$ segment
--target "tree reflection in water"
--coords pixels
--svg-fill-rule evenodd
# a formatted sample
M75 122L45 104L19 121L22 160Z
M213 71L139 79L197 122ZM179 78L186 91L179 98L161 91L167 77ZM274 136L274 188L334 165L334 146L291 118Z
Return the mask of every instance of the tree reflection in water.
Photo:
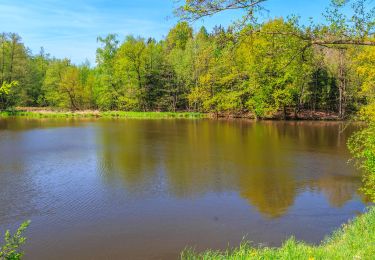
M142 120L133 120L129 121L102 121L97 133L100 147L98 156L102 159L100 171L104 172L104 178L111 183L120 183L130 192L149 192L151 188L159 192L165 192L179 198L195 197L210 193L236 192L264 215L271 218L276 218L285 214L294 203L297 196L303 192L322 192L332 207L340 207L355 196L360 186L360 179L351 165L346 164L349 155L346 149L346 140L356 126L351 126L342 132L342 124L335 122L270 122L226 121Z

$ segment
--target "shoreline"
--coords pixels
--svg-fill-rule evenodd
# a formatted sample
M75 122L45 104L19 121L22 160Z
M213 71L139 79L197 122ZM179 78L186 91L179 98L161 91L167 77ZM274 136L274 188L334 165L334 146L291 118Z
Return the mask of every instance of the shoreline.
M14 117L33 118L113 118L136 119L195 119L208 118L206 114L193 112L142 112L120 111L96 111L92 110L71 112L73 111L50 111L46 110L34 111L25 111L18 110L14 111L4 111L0 112L0 118Z
M72 111L52 109L53 108L37 108L32 107L28 108L18 108L11 110L0 111L0 118L14 117L35 118L112 118L145 119L230 119L234 120L239 119L257 120L266 121L348 121L348 118L339 118L338 114L333 112L315 111L301 111L296 118L294 114L290 113L285 118L279 113L264 118L258 119L251 113L238 114L222 113L208 113L181 111L171 112L149 111L145 112L133 111L110 111L88 110Z

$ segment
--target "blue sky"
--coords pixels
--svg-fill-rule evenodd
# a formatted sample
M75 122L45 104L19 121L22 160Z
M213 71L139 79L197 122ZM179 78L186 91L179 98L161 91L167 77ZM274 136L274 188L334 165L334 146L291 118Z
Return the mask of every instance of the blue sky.
M96 40L97 36L103 36L109 33L117 33L121 41L128 33L136 36L151 37L162 39L177 20L173 16L174 0L69 0L0 0L0 32L16 32L23 38L23 42L31 49L33 53L38 53L41 46L45 48L46 52L58 58L68 57L76 64L83 63L87 58L91 63L95 63L95 51L98 46ZM266 7L270 12L263 18L285 16L292 14L300 15L303 21L307 21L308 17L314 16L316 20L321 20L321 14L329 4L329 0L269 0ZM205 25L209 30L216 24L227 25L239 17L239 12L226 12L193 24L195 28Z

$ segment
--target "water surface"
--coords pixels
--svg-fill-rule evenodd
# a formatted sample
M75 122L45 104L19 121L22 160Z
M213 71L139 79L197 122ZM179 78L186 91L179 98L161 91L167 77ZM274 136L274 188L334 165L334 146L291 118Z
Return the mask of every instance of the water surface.
M244 237L256 244L276 246L290 236L312 243L317 243L347 220L364 211L365 204L358 190L361 184L358 172L347 162L350 157L345 143L355 127L336 122L262 122L240 121L188 120L32 120L20 119L0 119L0 232L7 228L13 229L23 221L29 219L33 221L27 233L29 240L26 249L26 259L176 259L182 249L188 246L201 250L208 248L221 249L238 245Z

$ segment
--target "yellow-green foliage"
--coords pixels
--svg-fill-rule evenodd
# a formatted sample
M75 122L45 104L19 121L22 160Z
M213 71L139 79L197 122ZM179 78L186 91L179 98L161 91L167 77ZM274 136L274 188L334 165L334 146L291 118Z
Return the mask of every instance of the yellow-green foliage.
M0 87L0 94L8 95L13 87L17 86L18 84L18 82L17 81L13 81L9 83L8 84L5 80Z
M18 81L12 81L9 83L6 81L4 81L0 86L0 109L5 109L8 104L8 96L11 94L12 90L13 89L19 85Z
M367 97L365 98L369 99L369 101L373 102L375 97L375 48L371 47L366 47L368 48L364 48L356 58L355 61L357 65L357 72L359 76L360 76L362 80L361 89L361 93Z
M23 253L20 248L26 241L26 237L23 236L23 234L29 225L31 221L27 221L22 224L21 225L15 233L15 234L11 235L10 231L8 229L5 233L4 240L4 245L0 246L0 260L17 260L22 258L23 254Z
M348 145L353 155L357 162L364 171L364 191L371 199L375 201L375 48L364 48L356 58L355 61L357 68L357 72L361 79L361 93L368 103L362 107L359 113L360 118L366 122L367 126L353 135L349 140Z
M368 213L358 217L353 221L348 224L344 225L341 229L337 231L318 246L313 246L303 242L299 242L292 238L288 240L279 248L267 248L255 247L246 242L242 243L238 248L230 249L223 252L217 251L208 251L201 253L197 253L190 249L186 250L181 253L181 259L192 260L198 259L207 260L234 259L232 260L263 259L299 259L303 260L316 259L314 260L323 259L374 259L375 253L375 208L371 208Z
M355 159L357 159L360 166L364 171L363 179L364 181L364 187L361 189L375 202L375 125L373 121L367 127L360 131L354 134L350 139L348 145Z
M367 105L362 107L361 112L360 110L360 115L363 120L375 122L375 48L370 47L364 48L354 60L356 66L357 72L360 77L361 81L360 88L360 94L367 100Z

